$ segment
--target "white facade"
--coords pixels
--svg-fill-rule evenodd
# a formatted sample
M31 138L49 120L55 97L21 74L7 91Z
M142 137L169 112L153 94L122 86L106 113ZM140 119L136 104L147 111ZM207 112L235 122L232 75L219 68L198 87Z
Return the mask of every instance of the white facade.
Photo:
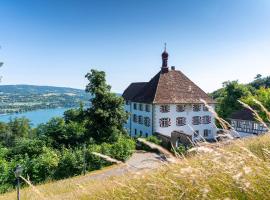
M167 104L168 112L161 112L161 106L165 106L162 104L148 104L132 102L130 104L125 106L126 111L130 113L129 119L125 126L132 137L137 137L142 136L144 137L152 135L153 133L157 133L171 137L171 133L174 131L183 132L186 134L191 135L193 140L204 138L207 139L213 139L216 135L216 128L213 114L207 110L205 110L203 104L195 104L200 107L200 111L193 111L193 104ZM146 117L150 119L150 123L148 127L144 123L139 123L138 119L136 122L136 117L139 118L140 115L143 119ZM183 106L185 110L177 111L177 105ZM184 123L177 124L177 117L179 120L179 116ZM194 116L200 122L197 124L193 123ZM147 104L149 107L148 111L144 110ZM166 120L162 125L161 123L162 119ZM142 105L143 110L140 110L140 105ZM214 104L210 105L214 108ZM207 118L209 120L204 120Z

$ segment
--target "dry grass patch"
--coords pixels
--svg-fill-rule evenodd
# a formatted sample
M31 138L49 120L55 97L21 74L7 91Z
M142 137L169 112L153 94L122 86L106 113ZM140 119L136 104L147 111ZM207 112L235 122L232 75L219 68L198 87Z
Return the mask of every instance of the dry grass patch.
M97 180L79 181L84 177L80 177L43 185L37 187L44 195L48 199L77 199L81 200L96 199L173 199L265 199L270 199L270 133L262 136L246 139L234 141L228 145L223 145L217 144L214 148L205 146L202 152L181 160L176 163L161 167L160 169L149 172L129 173L123 176L112 177L104 180ZM30 188L22 190L23 199L39 199L37 194L33 193ZM0 196L0 199L6 200L15 199L15 193L10 193Z

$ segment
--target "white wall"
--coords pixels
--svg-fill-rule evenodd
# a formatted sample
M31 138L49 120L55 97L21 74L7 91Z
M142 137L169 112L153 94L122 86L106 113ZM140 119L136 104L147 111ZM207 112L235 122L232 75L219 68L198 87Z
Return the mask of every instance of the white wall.
M145 109L145 103L142 103L143 105L143 111L140 111L139 108L139 104L141 103L132 102L131 103L131 107L125 109L129 112L130 112L130 117L128 123L124 126L127 127L129 129L131 129L131 136L135 137L136 136L140 136L140 131L142 132L142 136L146 136L146 133L148 136L152 135L152 106L151 104L147 104L149 105L149 111L151 112L146 112ZM138 118L139 114L140 115L144 117L149 117L150 119L150 126L148 127L143 124L139 124L137 121L137 123L133 122L133 114L136 114ZM137 105L137 110L134 110L134 103L138 104ZM135 128L137 131L137 135L135 135Z
M196 112L192 110L192 105L190 104L186 104L186 107L184 112L177 112L176 109L176 105L174 104L170 104L170 112L166 113L161 113L160 110L160 105L156 104L154 106L154 112L153 114L154 118L153 122L154 126L154 132L157 132L165 135L170 136L172 131L182 131L187 134L194 135L192 130L189 128L188 124L195 130L199 130L199 133L202 137L204 129L208 129L211 130L211 135L208 136L208 140L214 137L216 133L216 128L214 124L215 123L214 118L212 113L208 111L203 111L202 106L200 111ZM211 123L209 124L205 124L193 125L192 122L192 117L195 116L200 116L200 117L204 116L207 115L211 116ZM167 127L160 127L159 120L161 118L165 118L167 117L171 119L171 126ZM178 117L186 117L186 125L182 126L176 126L176 118ZM214 105L210 105L213 107L214 109Z
M131 116L130 111L131 113L131 103L127 105L125 101L125 106L124 107L125 111L129 113L129 117L127 121L124 125L124 126L129 134L130 134L130 128Z

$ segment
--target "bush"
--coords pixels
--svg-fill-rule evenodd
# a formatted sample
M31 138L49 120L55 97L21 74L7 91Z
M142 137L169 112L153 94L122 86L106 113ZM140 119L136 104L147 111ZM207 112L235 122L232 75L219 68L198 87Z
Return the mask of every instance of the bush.
M33 159L23 159L25 160L24 169L25 173L30 176L30 180L31 180L35 183L42 182L46 180L52 179L58 167L59 163L59 157L58 152L46 147L44 147L43 152L42 154L41 154L37 157Z
M73 149L62 149L58 167L54 175L54 178L58 179L70 177L74 175L80 175L83 169L83 151L79 149L71 150Z
M121 136L116 143L112 144L111 147L111 156L116 159L119 160L124 161L130 157L134 151L135 149L135 142L134 140L129 138L125 136Z

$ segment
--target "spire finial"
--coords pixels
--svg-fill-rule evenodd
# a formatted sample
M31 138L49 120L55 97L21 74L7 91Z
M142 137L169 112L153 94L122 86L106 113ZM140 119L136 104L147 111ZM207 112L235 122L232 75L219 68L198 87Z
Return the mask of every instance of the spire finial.
M162 54L162 72L168 72L168 57L169 55L166 50L166 43L164 43L164 50Z

